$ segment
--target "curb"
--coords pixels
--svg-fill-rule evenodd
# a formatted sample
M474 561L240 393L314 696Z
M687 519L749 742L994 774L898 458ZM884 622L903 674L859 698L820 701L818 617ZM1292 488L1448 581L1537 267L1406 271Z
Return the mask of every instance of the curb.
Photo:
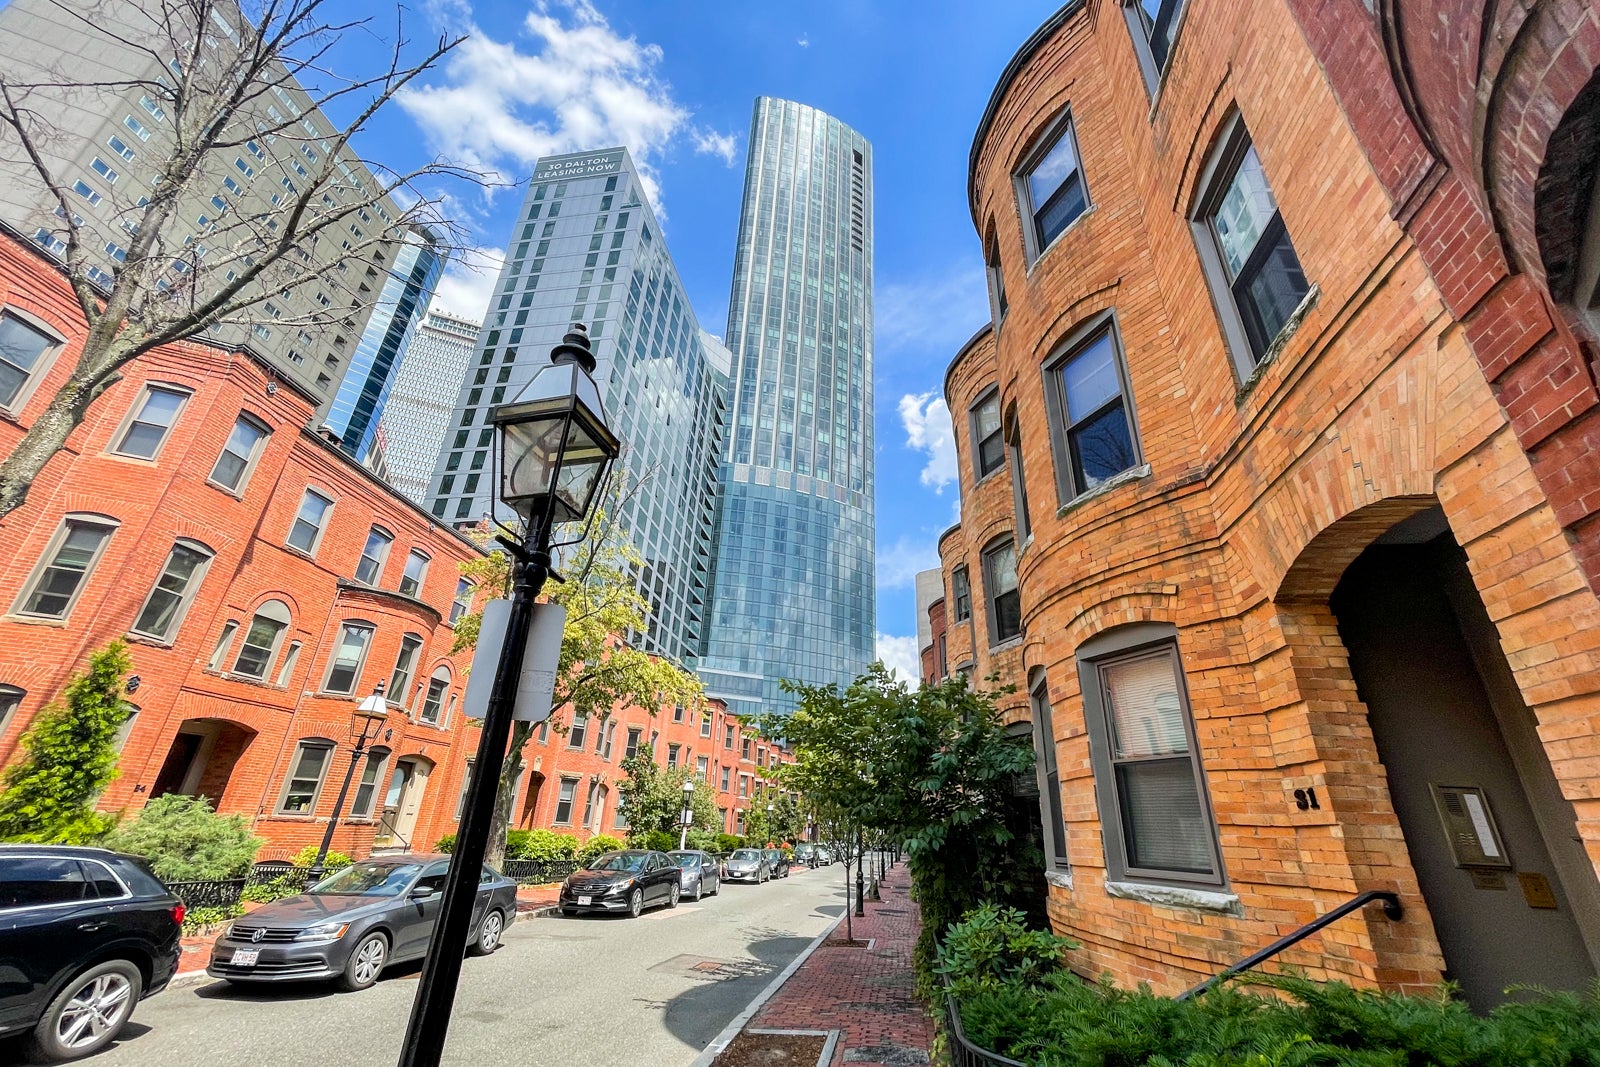
M803 963L829 938L844 921L845 916L841 914L839 918L819 935L767 985L760 994L713 1039L689 1067L709 1067L715 1059L744 1028L753 1017L798 970Z

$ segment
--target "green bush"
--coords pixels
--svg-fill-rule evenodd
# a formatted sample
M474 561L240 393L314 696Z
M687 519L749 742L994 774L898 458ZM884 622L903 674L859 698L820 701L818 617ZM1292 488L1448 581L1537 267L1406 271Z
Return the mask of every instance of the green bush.
M167 881L192 881L237 878L246 874L263 840L251 834L242 815L216 815L207 799L168 793L149 802L133 820L123 823L103 841L108 848L148 858L157 876Z
M745 839L737 835L723 833L716 835L714 852L727 853L739 848L745 847Z
M655 830L650 832L630 834L628 841L628 847L664 851L671 851L678 847L679 835L659 830Z
M950 925L939 949L937 972L946 978L953 993L963 996L1007 983L1016 983L1026 987L1040 986L1045 978L1061 970L1064 950L1080 947L1077 943L1049 932L1027 928L1024 914L1018 909L985 904L970 912L961 922Z
M351 865L353 861L349 855L338 851L331 850L326 854L323 865L325 873L330 874ZM307 868L314 866L318 846L312 846L308 845L294 856L292 862L296 867Z
M241 902L264 904L303 892L303 887L299 881L285 875L269 881L246 886L241 895Z
M243 914L243 908L235 904L230 906L203 906L186 910L181 931L186 935L194 934L201 928L213 924L227 922Z
M456 835L452 833L443 836L434 844L434 851L444 853L453 853L456 841Z
M593 837L580 848L577 857L580 862L587 863L604 853L618 850L625 847L624 842L608 835L601 834Z
M575 835L540 828L532 830L513 830L508 832L506 852L507 859L521 859L548 862L563 861L577 859L579 852L579 843Z
M1061 970L1030 987L1019 981L997 983L962 996L959 1002L966 1035L975 1043L1023 1062L1104 1067L1533 1067L1597 1067L1600 1063L1600 983L1584 995L1541 993L1533 1001L1505 1005L1480 1017L1442 988L1437 996L1417 997L1358 990L1339 982L1321 983L1297 976L1248 976L1246 982L1270 987L1286 997L1256 995L1229 985L1183 1002L1149 993L1088 984Z

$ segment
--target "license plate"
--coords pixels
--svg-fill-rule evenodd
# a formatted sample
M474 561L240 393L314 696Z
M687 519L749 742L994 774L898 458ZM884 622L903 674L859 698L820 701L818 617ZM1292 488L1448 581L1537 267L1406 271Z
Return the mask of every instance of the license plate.
M238 949L234 954L230 962L235 966L254 966L257 962L259 955L259 949Z
M588 895L579 895L577 899L579 906L589 906L592 902L592 896Z

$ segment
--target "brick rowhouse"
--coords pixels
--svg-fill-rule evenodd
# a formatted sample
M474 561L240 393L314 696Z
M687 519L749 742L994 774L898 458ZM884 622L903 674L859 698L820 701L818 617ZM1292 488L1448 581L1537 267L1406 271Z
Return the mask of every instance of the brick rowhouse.
M123 734L119 775L100 800L102 810L132 813L161 792L204 795L222 812L244 814L267 843L260 858L281 858L320 841L350 761L354 706L383 682L390 709L372 756L362 761L333 846L359 856L377 847L426 849L454 828L477 733L457 709L469 656L450 657L453 617L482 599L461 585L460 564L480 554L471 542L422 511L306 427L315 405L254 357L194 342L164 346L124 368L35 484L25 505L0 523L0 766L15 758L25 727L97 648L120 636L128 639L139 684L129 699L138 708ZM631 729L659 758L703 769L718 791L727 829L743 825L743 812L768 794L772 761L782 753L714 702L699 710L621 708L578 733L565 709L524 753L528 767L516 799L517 826L616 833L617 779ZM0 235L0 327L43 342L37 364L0 416L0 449L11 448L69 374L84 332L82 317L58 269L29 246ZM89 566L64 600L35 597L52 562L81 563L84 554L60 551L75 529ZM316 523L300 523L308 490L329 503ZM165 613L152 609L163 574L177 607ZM144 406L153 388L175 399L175 411ZM572 801L561 806L563 782L573 781ZM223 464L233 439L237 461Z
M973 218L990 271L994 320L957 352L944 382L961 464L961 523L941 538L951 668L1017 685L1003 710L1036 732L1052 923L1081 943L1073 967L1174 993L1370 888L1398 892L1406 915L1393 923L1371 906L1301 943L1278 961L1365 985L1416 990L1450 976L1479 1007L1515 981L1574 987L1593 975L1600 948L1600 406L1595 381L1596 156L1600 138L1600 19L1589 3L1537 2L1504 12L1466 1L1368 6L1342 0L1192 0L1145 9L1100 0L1067 4L1042 25L1004 71L975 137L969 176Z

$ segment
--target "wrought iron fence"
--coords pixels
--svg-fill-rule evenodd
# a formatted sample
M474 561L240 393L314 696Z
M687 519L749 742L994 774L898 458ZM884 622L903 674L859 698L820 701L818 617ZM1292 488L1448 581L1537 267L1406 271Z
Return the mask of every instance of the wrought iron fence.
M951 1067L1028 1067L1022 1063L978 1046L968 1039L964 1032L957 1001L947 988L945 997Z
M502 866L502 872L508 877L521 884L542 884L562 880L582 867L578 860L551 860L507 859Z
M210 907L229 908L239 904L247 879L235 879L174 882L167 883L169 889L191 910Z

